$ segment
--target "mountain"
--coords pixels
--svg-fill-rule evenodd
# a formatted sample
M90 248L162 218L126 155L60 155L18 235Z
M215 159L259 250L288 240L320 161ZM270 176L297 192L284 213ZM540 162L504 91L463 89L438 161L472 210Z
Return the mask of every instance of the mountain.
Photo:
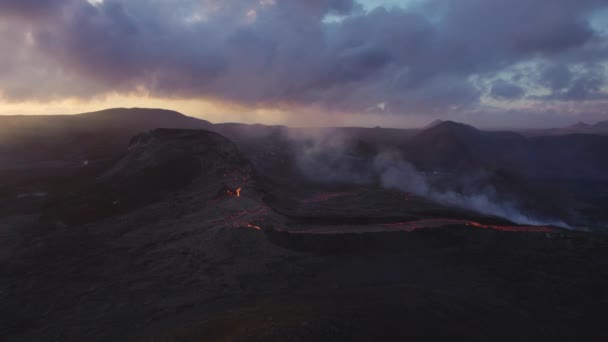
M464 136L462 137L478 135L481 131L473 126L462 123L451 121L442 121L440 119L438 123L429 125L429 127L423 130L418 136L437 136L447 134L454 134Z
M606 121L601 121L595 124L593 127L598 128L608 128L608 120L604 120Z
M101 111L72 115L18 116L0 116L0 169L20 167L25 164L30 165L37 163L43 165L60 162L65 163L80 163L86 160L94 160L112 158L123 152L132 137L136 134L159 128L207 129L212 126L210 122L186 116L177 112L159 109L125 108L115 108Z
M555 178L570 179L591 180L608 179L608 160L605 156L605 152L608 148L608 136L597 135L593 134L572 134L570 135L548 136L531 138L529 141L530 159L527 163L536 167L529 172L539 178L548 177Z
M502 154L498 152L508 146L512 149L512 153L518 153L522 146L523 137L515 133L507 132L488 132L482 131L472 126L451 121L446 121L422 131L403 146L405 156L419 168L425 170L441 170L453 172L460 170L465 170L485 168L493 168L502 163L498 161Z
M219 194L246 188L254 173L252 165L243 157L234 143L217 133L203 130L157 129L150 132L140 134L133 138L125 155L102 174L94 179L91 184L84 186L75 193L57 194L45 211L42 219L49 222L61 222L65 224L79 224L123 213L163 198L169 193L188 188L202 198L210 198Z
M402 147L405 158L423 170L435 170L454 173L476 170L506 170L529 178L582 179L606 179L608 174L608 162L603 156L608 146L608 137L593 134L550 135L534 137L528 137L512 132L482 131L465 124L447 121L423 131Z
M573 125L568 126L559 128L541 129L526 130L522 133L528 136L546 136L550 135L555 136L560 135L585 134L608 135L608 120L606 121L601 121L593 125L588 124L583 122L579 122Z
M553 220L574 217L576 227L607 229L608 184L586 182L595 175L608 174L605 155L608 137L587 134L530 138L509 132L489 132L456 122L445 122L414 133L399 145L412 163L445 172L431 175L410 171L393 149L372 149L366 144L396 142L405 133L394 129L392 139L382 140L385 129L327 129L320 142L309 139L308 131L287 132L281 127L229 124L209 127L239 138L233 142L219 133L201 129L157 129L137 134L125 144L123 133L156 125L207 125L174 112L128 110L75 117L78 124L65 125L64 116L28 133L40 140L36 146L44 158L59 157L76 164L93 146L111 159L51 169L0 170L0 280L0 329L3 340L42 341L52 338L70 341L160 340L319 341L371 341L420 339L492 341L554 340L558 337L601 336L604 332L600 289L608 287L608 240L605 234L571 232L553 227ZM438 196L423 196L380 186L376 183L345 182L345 175L378 166L388 166L380 172L392 182L406 181L450 186L446 192L437 187ZM297 174L282 176L291 159L304 156L313 169L335 174L329 183L312 181ZM586 177L580 185L557 181L544 192L530 189L554 176ZM297 132L306 136L299 149L291 149ZM375 157L390 152L386 165L374 165ZM12 157L26 150L14 139ZM510 222L512 218L531 222L523 226ZM269 163L278 167L256 168ZM462 208L457 201L472 203ZM550 304L560 302L560 311ZM56 132L67 132L67 140ZM486 329L479 329L479 317Z
M438 119L436 120L435 120L429 124L423 127L423 129L428 129L438 125L444 122L443 120Z
M579 122L573 125L566 127L566 129L587 129L591 127L592 126L588 124L580 121Z
M126 108L116 108L99 111L73 115L56 115L0 116L0 136L4 141L8 138L26 135L44 136L58 134L75 134L98 133L108 131L118 131L123 132L144 131L160 127L167 128L202 128L209 127L210 123L206 121L186 116L178 112L160 109Z

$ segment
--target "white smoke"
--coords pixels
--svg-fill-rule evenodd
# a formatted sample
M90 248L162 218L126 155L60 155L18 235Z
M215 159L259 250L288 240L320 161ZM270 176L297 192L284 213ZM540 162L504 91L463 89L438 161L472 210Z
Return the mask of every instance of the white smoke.
M444 205L467 209L484 214L504 218L514 223L526 225L549 225L570 228L562 221L547 221L534 219L522 213L514 202L507 202L499 200L495 189L492 185L485 185L472 193L466 194L450 190L440 190L433 186L424 173L420 172L412 165L403 159L397 151L379 153L374 160L374 169L378 175L381 186L415 194Z
M297 166L304 176L318 182L330 184L369 184L373 182L373 173L371 173L368 166L355 156L348 153L348 144L347 139L342 133L337 130L331 129L304 129L306 130L292 130L290 138L296 143L297 149L295 153Z
M525 214L518 208L517 201L508 199L498 193L487 177L477 177L470 175L450 175L451 184L441 188L433 183L429 175L416 169L413 165L404 159L399 151L394 149L387 149L382 152L368 156L362 156L353 149L353 140L337 129L304 129L291 131L289 138L296 148L294 152L296 165L304 176L318 183L333 184L363 184L367 185L378 184L383 187L414 194L446 206L456 207L492 216L503 218L515 223L525 225L548 225L569 228L565 222L537 219Z

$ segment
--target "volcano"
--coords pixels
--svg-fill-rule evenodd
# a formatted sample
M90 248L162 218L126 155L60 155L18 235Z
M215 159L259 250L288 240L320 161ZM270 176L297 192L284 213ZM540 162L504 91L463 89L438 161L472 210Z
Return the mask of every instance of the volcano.
M349 182L333 174L334 182L307 176L300 168L303 154L314 159L310 138L302 145L290 128L234 125L197 129L157 128L127 138L123 149L107 148L104 128L86 140L99 139L104 158L83 163L72 145L56 152L71 162L46 168L27 167L1 172L0 205L0 298L1 334L11 340L46 340L49 336L68 341L150 340L337 341L406 340L412 337L507 341L526 339L538 340L602 336L608 242L603 234L559 228L550 224L522 225L505 218L446 204L424 196L383 186L373 177L361 177L367 182ZM546 197L531 196L533 186L526 172L534 165L585 151L579 158L581 168L602 170L603 164L597 157L604 141L602 136L530 138L514 133L484 131L464 124L445 122L423 131L370 129L327 129L332 136L342 135L346 138L331 146L320 145L320 161L339 166L340 172L373 172L375 154L387 149L419 166L422 174L448 183L477 169L508 165L520 171L492 170L486 180L501 194L517 188L536 210L551 198L565 200L542 187ZM600 181L591 200L565 203L584 204L585 214L600 223L604 207ZM516 162L514 156L531 157Z

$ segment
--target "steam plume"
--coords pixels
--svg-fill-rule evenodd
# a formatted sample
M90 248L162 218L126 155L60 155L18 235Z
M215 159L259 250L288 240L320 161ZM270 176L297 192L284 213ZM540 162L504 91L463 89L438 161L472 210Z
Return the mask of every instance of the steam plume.
M482 214L504 218L515 223L525 225L549 225L570 228L563 221L537 219L523 212L515 199L507 199L496 191L495 187L486 179L479 181L472 181L473 176L450 175L451 186L446 188L435 185L430 179L430 174L418 170L410 163L404 159L399 151L394 149L386 149L371 156L361 156L354 148L349 136L336 130L326 129L302 131L289 135L296 150L296 164L302 174L311 180L325 184L353 184L378 185L384 188L395 189L423 197L443 205L471 210ZM464 183L466 189L460 189Z

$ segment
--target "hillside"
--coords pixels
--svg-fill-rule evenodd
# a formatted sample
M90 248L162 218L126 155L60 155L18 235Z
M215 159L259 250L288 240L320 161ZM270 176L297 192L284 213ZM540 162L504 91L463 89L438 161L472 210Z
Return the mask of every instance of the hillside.
M135 136L121 158L97 174L89 174L80 188L58 188L45 196L7 198L2 204L19 202L25 211L0 216L0 322L0 335L14 341L158 341L344 341L436 340L501 341L605 338L602 301L608 277L606 236L567 231L548 226L519 226L505 220L438 205L415 195L373 186L306 185L278 183L275 188L258 181L257 172L233 142L218 134L202 130L159 129ZM501 138L455 123L420 135L431 142L448 138L468 144ZM42 211L30 206L30 201L43 201Z
M43 166L54 165L58 163L79 163L99 159L112 158L123 152L130 139L136 134L158 128L170 128L203 129L208 128L212 125L206 121L186 116L177 112L159 109L125 108L116 108L95 112L73 115L17 116L0 116L0 169L12 168L35 164Z

